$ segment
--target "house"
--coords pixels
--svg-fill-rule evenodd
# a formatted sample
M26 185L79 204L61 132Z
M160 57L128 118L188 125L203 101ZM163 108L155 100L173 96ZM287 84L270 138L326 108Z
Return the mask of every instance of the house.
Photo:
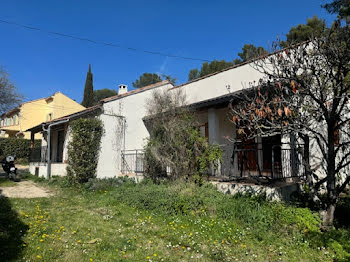
M68 114L83 110L85 108L75 101L60 92L57 92L50 96L43 98L23 103L17 107L5 113L0 116L0 137L16 137L30 139L31 137L30 132L25 131L43 122L49 121L55 118L58 118ZM34 136L37 140L42 138L41 134L38 133Z
M69 122L80 117L99 117L103 122L105 131L101 141L101 147L97 171L97 177L101 178L125 175L142 175L143 169L143 148L149 133L144 122L146 116L146 105L154 90L174 92L180 89L186 94L187 105L195 111L201 133L208 137L209 143L217 143L224 149L223 161L219 169L213 171L213 175L225 179L229 179L233 177L260 176L266 176L272 178L286 178L301 175L300 157L290 145L290 136L277 136L270 138L258 138L251 148L234 147L227 137L235 138L236 130L234 124L230 121L228 104L234 95L238 93L243 89L243 84L258 80L263 75L254 69L248 62L224 70L175 87L170 82L165 81L128 92L125 85L119 85L118 95L102 100L99 105L86 109L82 111L43 123L29 129L33 134L44 133L41 153L31 162L30 169L31 173L46 177L49 169L50 175L66 175L67 145L69 141ZM47 161L48 135L45 134L50 126L50 136L51 144L49 165Z

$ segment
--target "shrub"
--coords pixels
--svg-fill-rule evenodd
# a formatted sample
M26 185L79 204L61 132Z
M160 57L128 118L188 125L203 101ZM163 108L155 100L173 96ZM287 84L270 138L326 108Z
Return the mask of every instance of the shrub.
M148 115L153 116L146 120L146 124L150 132L150 137L145 147L145 175L151 178L155 181L165 177L172 179L185 178L197 182L201 185L203 175L206 175L210 166L216 166L219 160L221 162L222 150L218 145L212 145L208 143L208 139L202 136L197 128L197 125L194 114L184 107L185 96L181 93L155 92L147 105ZM164 171L168 169L168 174Z
M280 230L284 228L291 231L295 227L301 232L319 232L320 219L316 216L307 208L298 208L280 203L273 203L244 196L236 196L221 194L213 185L206 183L199 187L193 183L183 183L183 181L168 182L164 182L157 185L147 180L145 180L140 183L126 186L122 185L114 193L117 200L140 209L152 210L157 213L162 213L168 215L184 215L188 216L195 215L206 217L218 218L229 221L235 221L247 227L254 227L258 233L268 231L272 229Z
M95 177L100 147L100 143L103 132L103 125L100 119L93 118L76 119L70 124L72 138L68 146L68 157L67 174L73 182L81 183L85 183L91 178Z
M16 155L18 159L27 159L28 161L30 154L31 144L31 140L18 138L0 138L0 158L2 158L9 155ZM41 145L41 140L35 140L34 143L34 147L40 147ZM23 160L23 163L27 161Z

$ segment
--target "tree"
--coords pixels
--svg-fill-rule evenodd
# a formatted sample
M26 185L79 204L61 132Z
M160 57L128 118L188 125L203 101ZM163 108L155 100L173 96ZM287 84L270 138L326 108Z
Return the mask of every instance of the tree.
M254 68L264 74L264 78L241 94L239 104L232 103L233 122L238 126L238 133L247 136L258 136L275 134L276 132L284 134L295 134L304 141L307 147L310 141L310 152L320 159L320 166L314 169L310 165L308 159L305 161L310 192L319 198L324 209L323 224L327 229L333 225L334 213L339 196L350 182L350 174L346 170L350 163L350 109L349 105L350 95L350 27L335 27L326 35L310 39L310 42L298 45L292 49L287 49L254 62ZM280 42L273 46L275 50L279 50ZM321 193L320 187L324 187L326 194Z
M191 69L188 76L188 81L191 81L195 79L199 78L199 70L196 68L192 69Z
M171 84L175 85L175 84L177 80L177 78L175 77L170 76L172 75L168 75L162 74L162 78L165 80L169 81Z
M225 69L230 67L234 65L233 64L232 62L228 62L224 60L219 61L215 60L211 62L210 63L206 62L203 63L201 68L200 70L196 69L194 69L190 70L188 78L189 81L199 78L199 77L203 77L213 73L218 72Z
M138 78L140 79L134 80L136 81L132 83L133 87L138 88L139 88L154 84L162 81L161 77L157 74L153 73L144 73Z
M149 117L144 121L150 133L150 137L145 147L145 170L146 176L150 177L155 181L162 177L173 179L185 178L201 183L202 176L206 174L210 165L215 165L221 158L221 150L219 146L209 144L207 138L201 136L196 126L195 118L190 111L185 108L185 96L181 91L163 92L155 91L147 104L147 109ZM169 172L166 172L167 168Z
M262 47L261 46L257 47L252 44L245 44L242 49L242 52L238 53L238 55L240 58L241 59L236 59L234 60L234 64L239 64L247 61L258 57L263 55L267 53L267 51Z
M134 82L132 84L135 88L139 88L154 84L160 82L164 80L168 80L171 84L175 85L177 78L173 77L170 75L162 74L161 76L155 73L144 73Z
M324 20L319 18L315 15L314 17L310 18L307 19L307 23L305 24L300 24L297 26L291 28L286 36L287 37L286 41L281 41L280 43L281 47L285 48L291 45L300 43L308 40L313 37L318 37L322 36L325 32L327 28Z
M113 96L117 95L117 91L112 89L108 89L106 88L104 89L94 90L94 104L97 104L100 100Z
M337 14L339 19L345 19L348 24L350 21L350 0L334 0L334 1L321 6L324 8L331 14Z
M89 70L88 70L85 84L83 101L82 102L81 104L85 107L90 107L94 105L94 99L93 80L93 75L91 72L91 65L89 65Z
M20 103L21 97L17 92L17 91L14 85L10 80L8 74L5 70L0 67L0 114L1 114L16 106Z

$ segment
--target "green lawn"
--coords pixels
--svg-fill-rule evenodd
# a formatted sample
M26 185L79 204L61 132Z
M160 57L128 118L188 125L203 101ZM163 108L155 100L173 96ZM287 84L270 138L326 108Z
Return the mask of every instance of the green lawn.
M156 185L149 183L134 184L123 179L91 183L82 188L61 187L63 182L39 183L56 191L56 195L50 198L30 199L0 199L0 255L3 261L156 261L334 261L334 257L344 261L348 259L346 249L350 247L348 230L339 230L325 234L318 231L319 221L317 215L311 213L308 209L304 209L266 202L258 198L253 199L246 197L233 197L221 194L208 185L200 188L193 185L173 184Z
M4 187L15 186L16 184L17 183L13 181L8 179L9 178L4 177L0 177L0 187Z

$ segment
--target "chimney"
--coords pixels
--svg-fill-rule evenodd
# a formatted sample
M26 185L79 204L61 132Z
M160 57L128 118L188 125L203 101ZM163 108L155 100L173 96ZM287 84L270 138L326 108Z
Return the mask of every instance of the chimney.
M128 90L127 85L121 84L120 83L118 91L118 95L120 95L128 92Z

